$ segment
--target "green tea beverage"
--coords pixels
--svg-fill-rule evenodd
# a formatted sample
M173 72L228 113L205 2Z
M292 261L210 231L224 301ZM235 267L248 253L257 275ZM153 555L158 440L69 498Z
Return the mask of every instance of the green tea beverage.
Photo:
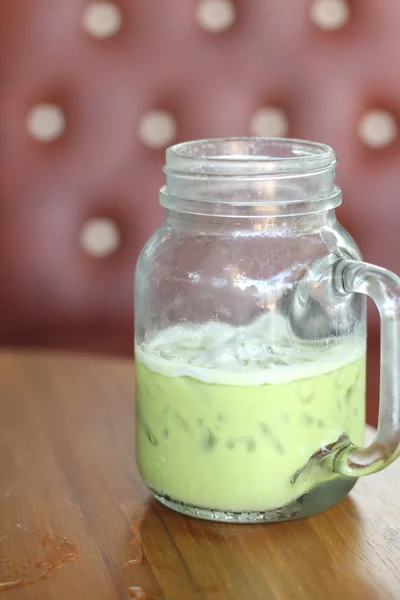
M136 356L137 460L142 477L158 498L179 508L198 509L196 515L207 517L207 511L221 511L225 513L263 513L288 506L324 480L326 473L317 468L303 476L296 476L315 453L346 435L355 444L362 445L365 419L364 409L365 397L365 355L363 346L352 341L330 346L312 345L295 349L283 343L268 343L257 333L248 329L209 324L198 328L174 327L158 334L148 343L138 347Z

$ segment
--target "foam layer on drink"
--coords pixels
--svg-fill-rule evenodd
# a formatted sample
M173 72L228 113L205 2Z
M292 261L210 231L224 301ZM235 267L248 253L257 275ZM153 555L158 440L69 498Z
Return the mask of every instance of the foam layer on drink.
M168 377L189 376L208 383L236 385L256 385L282 383L298 379L310 377L328 372L357 359L365 353L365 342L361 339L354 338L326 343L315 341L294 343L289 333L286 319L273 313L268 313L251 324L243 327L234 327L221 323L208 323L196 326L174 326L160 332L153 336L143 344L136 346L136 357L154 371Z

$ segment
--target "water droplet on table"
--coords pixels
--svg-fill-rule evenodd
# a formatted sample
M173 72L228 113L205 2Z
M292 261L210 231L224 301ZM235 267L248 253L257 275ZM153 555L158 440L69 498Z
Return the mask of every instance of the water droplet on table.
M0 592L37 582L50 576L62 567L64 563L77 561L78 555L78 547L66 537L57 532L37 530L29 530L20 524L9 528L7 534L0 533Z

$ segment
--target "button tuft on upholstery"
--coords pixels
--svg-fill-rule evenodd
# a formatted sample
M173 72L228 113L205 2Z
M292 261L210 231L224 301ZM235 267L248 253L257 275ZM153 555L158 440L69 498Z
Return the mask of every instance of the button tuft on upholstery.
M249 127L251 135L262 137L284 137L287 135L289 128L289 124L288 119L285 113L282 109L275 107L261 107L253 114L250 120Z
M120 247L121 239L120 232L115 222L107 218L92 218L85 223L82 228L80 234L80 246L88 255L101 258L112 254Z
M339 29L346 25L350 19L351 14L349 5L346 0L314 0L310 9L310 16L315 25L322 29L329 30L334 30Z
M51 142L61 137L65 130L65 115L61 107L56 104L48 103L44 103L33 106L28 113L26 121L26 127L29 134L37 141L43 143Z
M148 112L141 118L138 128L138 136L142 143L152 148L157 149L164 148L170 144L175 139L177 128L175 119L171 113L163 110L156 109Z
M196 21L204 30L214 33L219 33L230 29L236 21L236 11L234 6L230 0L201 0L196 11Z
M122 17L120 9L115 3L102 0L101 1L91 2L84 11L82 21L83 28L92 36L99 39L104 39L112 36L120 30L122 22Z
M398 136L398 126L395 117L390 113L384 110L378 109L367 111L362 117L358 126L358 134L360 138L365 145L376 149L383 148L391 144Z

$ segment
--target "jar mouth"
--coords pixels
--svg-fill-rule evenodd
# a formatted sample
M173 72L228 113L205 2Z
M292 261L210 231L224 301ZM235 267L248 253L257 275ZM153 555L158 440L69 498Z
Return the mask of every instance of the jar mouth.
M203 214L227 216L266 216L282 214L303 214L335 207L341 203L340 190L334 185L336 158L334 151L327 145L310 141L285 138L242 138L236 137L198 140L180 143L168 149L166 153L166 185L160 190L160 204L168 209L194 214Z
M210 174L210 166L215 169L214 174L239 176L263 174L276 175L286 173L307 173L334 168L337 163L336 157L332 148L325 144L305 140L285 138L277 138L235 137L198 140L180 143L167 149L165 173L171 170L183 173Z

